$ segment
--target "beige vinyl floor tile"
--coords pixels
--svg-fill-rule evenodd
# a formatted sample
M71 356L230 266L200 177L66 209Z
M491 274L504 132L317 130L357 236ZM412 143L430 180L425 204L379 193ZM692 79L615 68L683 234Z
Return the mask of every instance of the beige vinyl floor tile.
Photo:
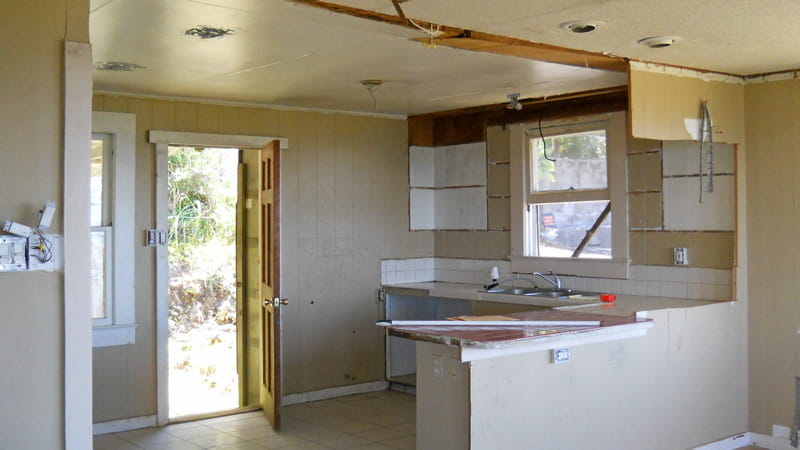
M94 446L95 450L187 450L192 449L247 450L276 449L299 450L334 449L415 449L415 397L409 394L385 391L332 399L285 407L281 409L283 427L280 432L274 432L260 411L245 413L151 428L94 436Z

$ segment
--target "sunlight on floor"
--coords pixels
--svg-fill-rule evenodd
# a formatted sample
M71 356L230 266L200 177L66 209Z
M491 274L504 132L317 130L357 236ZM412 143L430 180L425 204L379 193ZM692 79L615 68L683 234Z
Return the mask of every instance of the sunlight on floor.
M167 426L162 428L152 428L95 436L94 450L114 450L137 449L160 450L195 449L308 449L414 449L416 440L415 396L392 391L381 391L291 406L282 408L283 429L277 433L273 431L260 411Z
M236 363L236 329L234 325L219 325L209 322L200 327L181 333L171 333L169 344L169 414L171 418L233 409L239 407L238 377Z

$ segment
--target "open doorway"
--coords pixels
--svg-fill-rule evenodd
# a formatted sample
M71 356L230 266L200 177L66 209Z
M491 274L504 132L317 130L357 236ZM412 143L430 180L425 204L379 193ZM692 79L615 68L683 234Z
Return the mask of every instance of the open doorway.
M237 315L238 302L237 287L237 206L239 187L239 149L170 146L168 156L169 235L168 244L169 278L169 341L168 346L169 388L169 419L215 413L241 407Z

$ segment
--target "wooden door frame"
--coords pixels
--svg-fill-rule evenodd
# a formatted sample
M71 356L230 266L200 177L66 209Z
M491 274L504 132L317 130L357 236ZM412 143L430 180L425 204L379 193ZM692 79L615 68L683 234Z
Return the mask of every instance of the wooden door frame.
M155 145L156 172L155 177L155 229L168 231L168 147L177 145L249 149L259 149L274 140L280 141L280 150L288 150L288 138L261 136L219 134L150 130L148 134L150 143ZM156 286L156 354L157 398L157 422L160 427L169 423L168 408L168 340L169 336L168 321L168 258L166 245L161 245L156 248L155 276Z

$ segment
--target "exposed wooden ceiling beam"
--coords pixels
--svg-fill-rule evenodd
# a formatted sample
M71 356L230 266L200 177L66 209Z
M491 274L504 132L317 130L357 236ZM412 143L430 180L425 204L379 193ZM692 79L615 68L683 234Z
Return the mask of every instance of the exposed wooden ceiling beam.
M624 58L527 41L500 35L469 30L413 19L420 27L438 29L440 33L437 37L422 37L412 39L420 42L440 45L453 48L519 57L528 59L581 67L621 72L627 71L628 63ZM391 0L398 12L398 16L317 0L289 0L295 3L321 8L333 12L413 29L417 29L405 15L399 5L402 0Z

